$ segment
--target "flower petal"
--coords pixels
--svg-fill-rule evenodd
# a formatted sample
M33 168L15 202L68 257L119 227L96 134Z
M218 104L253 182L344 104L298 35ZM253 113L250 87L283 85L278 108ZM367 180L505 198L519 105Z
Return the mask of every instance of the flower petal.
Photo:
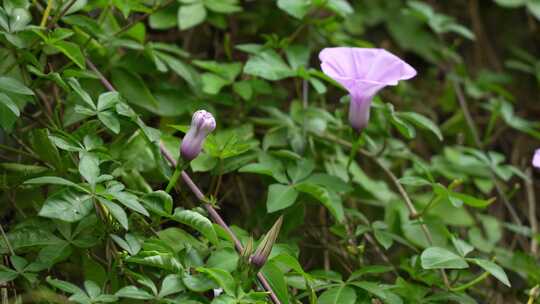
M318 54L321 61L321 68L324 73L339 83L348 90L352 100L349 113L349 119L354 128L359 130L365 126L369 118L369 109L372 97L380 90L388 85L397 85L400 80L410 79L416 75L415 69L395 55L383 49L363 48L336 47L334 48L325 48Z
M351 95L351 102L349 106L349 113L348 117L351 125L355 130L359 131L363 129L367 124L369 120L370 114L370 108L373 94L370 96L365 96L361 98L356 97Z
M415 69L395 55L383 49L363 48L335 47L337 48L325 48L320 52L319 57L322 63L321 67L324 73L333 78L338 77L341 79L361 79L367 81L373 81L383 83L387 85L396 85L399 80L404 80L412 78L416 75Z
M537 168L540 168L540 149L536 149L534 156L533 155L532 165Z

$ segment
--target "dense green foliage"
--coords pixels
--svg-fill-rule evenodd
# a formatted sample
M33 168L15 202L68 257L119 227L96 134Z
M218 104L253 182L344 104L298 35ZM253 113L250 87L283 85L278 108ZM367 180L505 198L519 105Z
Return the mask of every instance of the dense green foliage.
M4 0L0 10L0 192L1 254L0 276L2 303L213 303L272 303L248 258L261 242L268 250L275 234L262 238L282 214L284 221L269 258L260 270L280 303L354 304L359 303L535 303L540 287L538 216L531 156L540 138L539 110L540 64L540 0L451 1L357 0L288 0L266 1L230 0ZM402 57L418 71L416 78L382 90L374 100L369 125L359 135L347 123L347 92L321 72L318 51L330 46L383 47ZM178 159L180 142L195 111L203 108L214 114L218 126L204 143L204 151L185 170L206 196L200 200L181 179L169 193L164 191L173 171L159 145ZM229 232L216 221L215 209L247 249L238 253Z

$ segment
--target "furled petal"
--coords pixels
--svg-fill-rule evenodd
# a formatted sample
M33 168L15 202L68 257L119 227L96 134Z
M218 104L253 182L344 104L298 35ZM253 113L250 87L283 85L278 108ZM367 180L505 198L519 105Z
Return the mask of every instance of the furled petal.
M532 165L537 168L540 168L540 149L537 149L535 152L534 157L533 155Z
M183 159L189 162L198 156L201 152L203 143L208 134L214 130L216 126L215 120L211 113L203 110L199 110L193 115L190 129L184 137L182 141L180 152Z

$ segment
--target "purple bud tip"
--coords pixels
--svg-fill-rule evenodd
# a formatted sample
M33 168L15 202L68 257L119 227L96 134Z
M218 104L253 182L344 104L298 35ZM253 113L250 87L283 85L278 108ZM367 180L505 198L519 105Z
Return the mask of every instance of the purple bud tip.
M249 261L251 264L255 269L259 269L263 267L268 257L267 257L260 255L255 255L251 257Z
M261 268L266 262L270 254L279 234L280 229L283 221L283 217L281 215L272 227L264 237L257 248L254 254L250 258L249 262L257 269Z
M206 137L215 129L216 125L215 119L211 113L204 110L199 110L193 114L190 128L187 133L184 137L181 146L180 154L183 159L188 162L192 160L198 156L202 150L202 146Z

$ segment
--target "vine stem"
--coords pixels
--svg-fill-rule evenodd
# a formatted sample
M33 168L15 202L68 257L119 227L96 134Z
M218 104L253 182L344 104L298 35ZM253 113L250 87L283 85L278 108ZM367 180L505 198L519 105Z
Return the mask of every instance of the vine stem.
M59 14L54 17L52 21L47 27L49 30L56 26L56 24L58 21L58 20L62 18L77 1L78 0L71 0L62 10Z
M45 26L47 22L48 17L49 19L50 12L52 8L52 0L48 0L47 5L44 12L40 23L40 27L45 27Z
M418 219L420 222L420 226L430 246L434 245L433 244L433 239L431 234L427 226L424 222L421 214L419 214L406 191L400 183L398 179L391 170L386 167L377 157L367 151L362 149L358 149L358 152L364 156L368 157L370 160L379 166L391 181L402 197L409 212L410 219ZM353 149L353 144L347 141L329 134L324 134L321 138L328 140L341 145L349 149ZM450 284L448 278L444 269L441 269L441 275L443 279L445 285L447 289L450 289Z
M481 282L487 278L490 274L490 273L486 271L471 281L457 287L449 289L452 291L457 292L463 291Z
M188 187L202 204L212 219L212 220L225 229L233 241L236 249L239 253L242 253L244 249L239 239L222 218L212 205L207 200L205 196L185 171L181 171L181 176ZM263 288L267 291L274 304L282 304L266 279L262 272L258 272L257 277ZM172 166L176 167L176 161L165 147L161 141L159 145L162 154L165 158Z
M14 256L15 254L15 253L11 244L4 230L2 225L0 223L0 231L8 249L8 252L9 250L11 256Z
M233 241L236 250L240 253L242 253L244 249L239 239L215 209L208 201L203 193L186 172L182 170L180 175L188 187L202 204L213 221L223 228L229 235ZM280 301L262 272L258 272L257 277L263 288L267 291L269 296L274 304L281 304ZM99 78L102 84L110 91L116 91L114 87L97 68L89 58L86 58L86 62L88 66ZM162 155L173 167L177 168L177 162L163 144L161 141L159 147Z

